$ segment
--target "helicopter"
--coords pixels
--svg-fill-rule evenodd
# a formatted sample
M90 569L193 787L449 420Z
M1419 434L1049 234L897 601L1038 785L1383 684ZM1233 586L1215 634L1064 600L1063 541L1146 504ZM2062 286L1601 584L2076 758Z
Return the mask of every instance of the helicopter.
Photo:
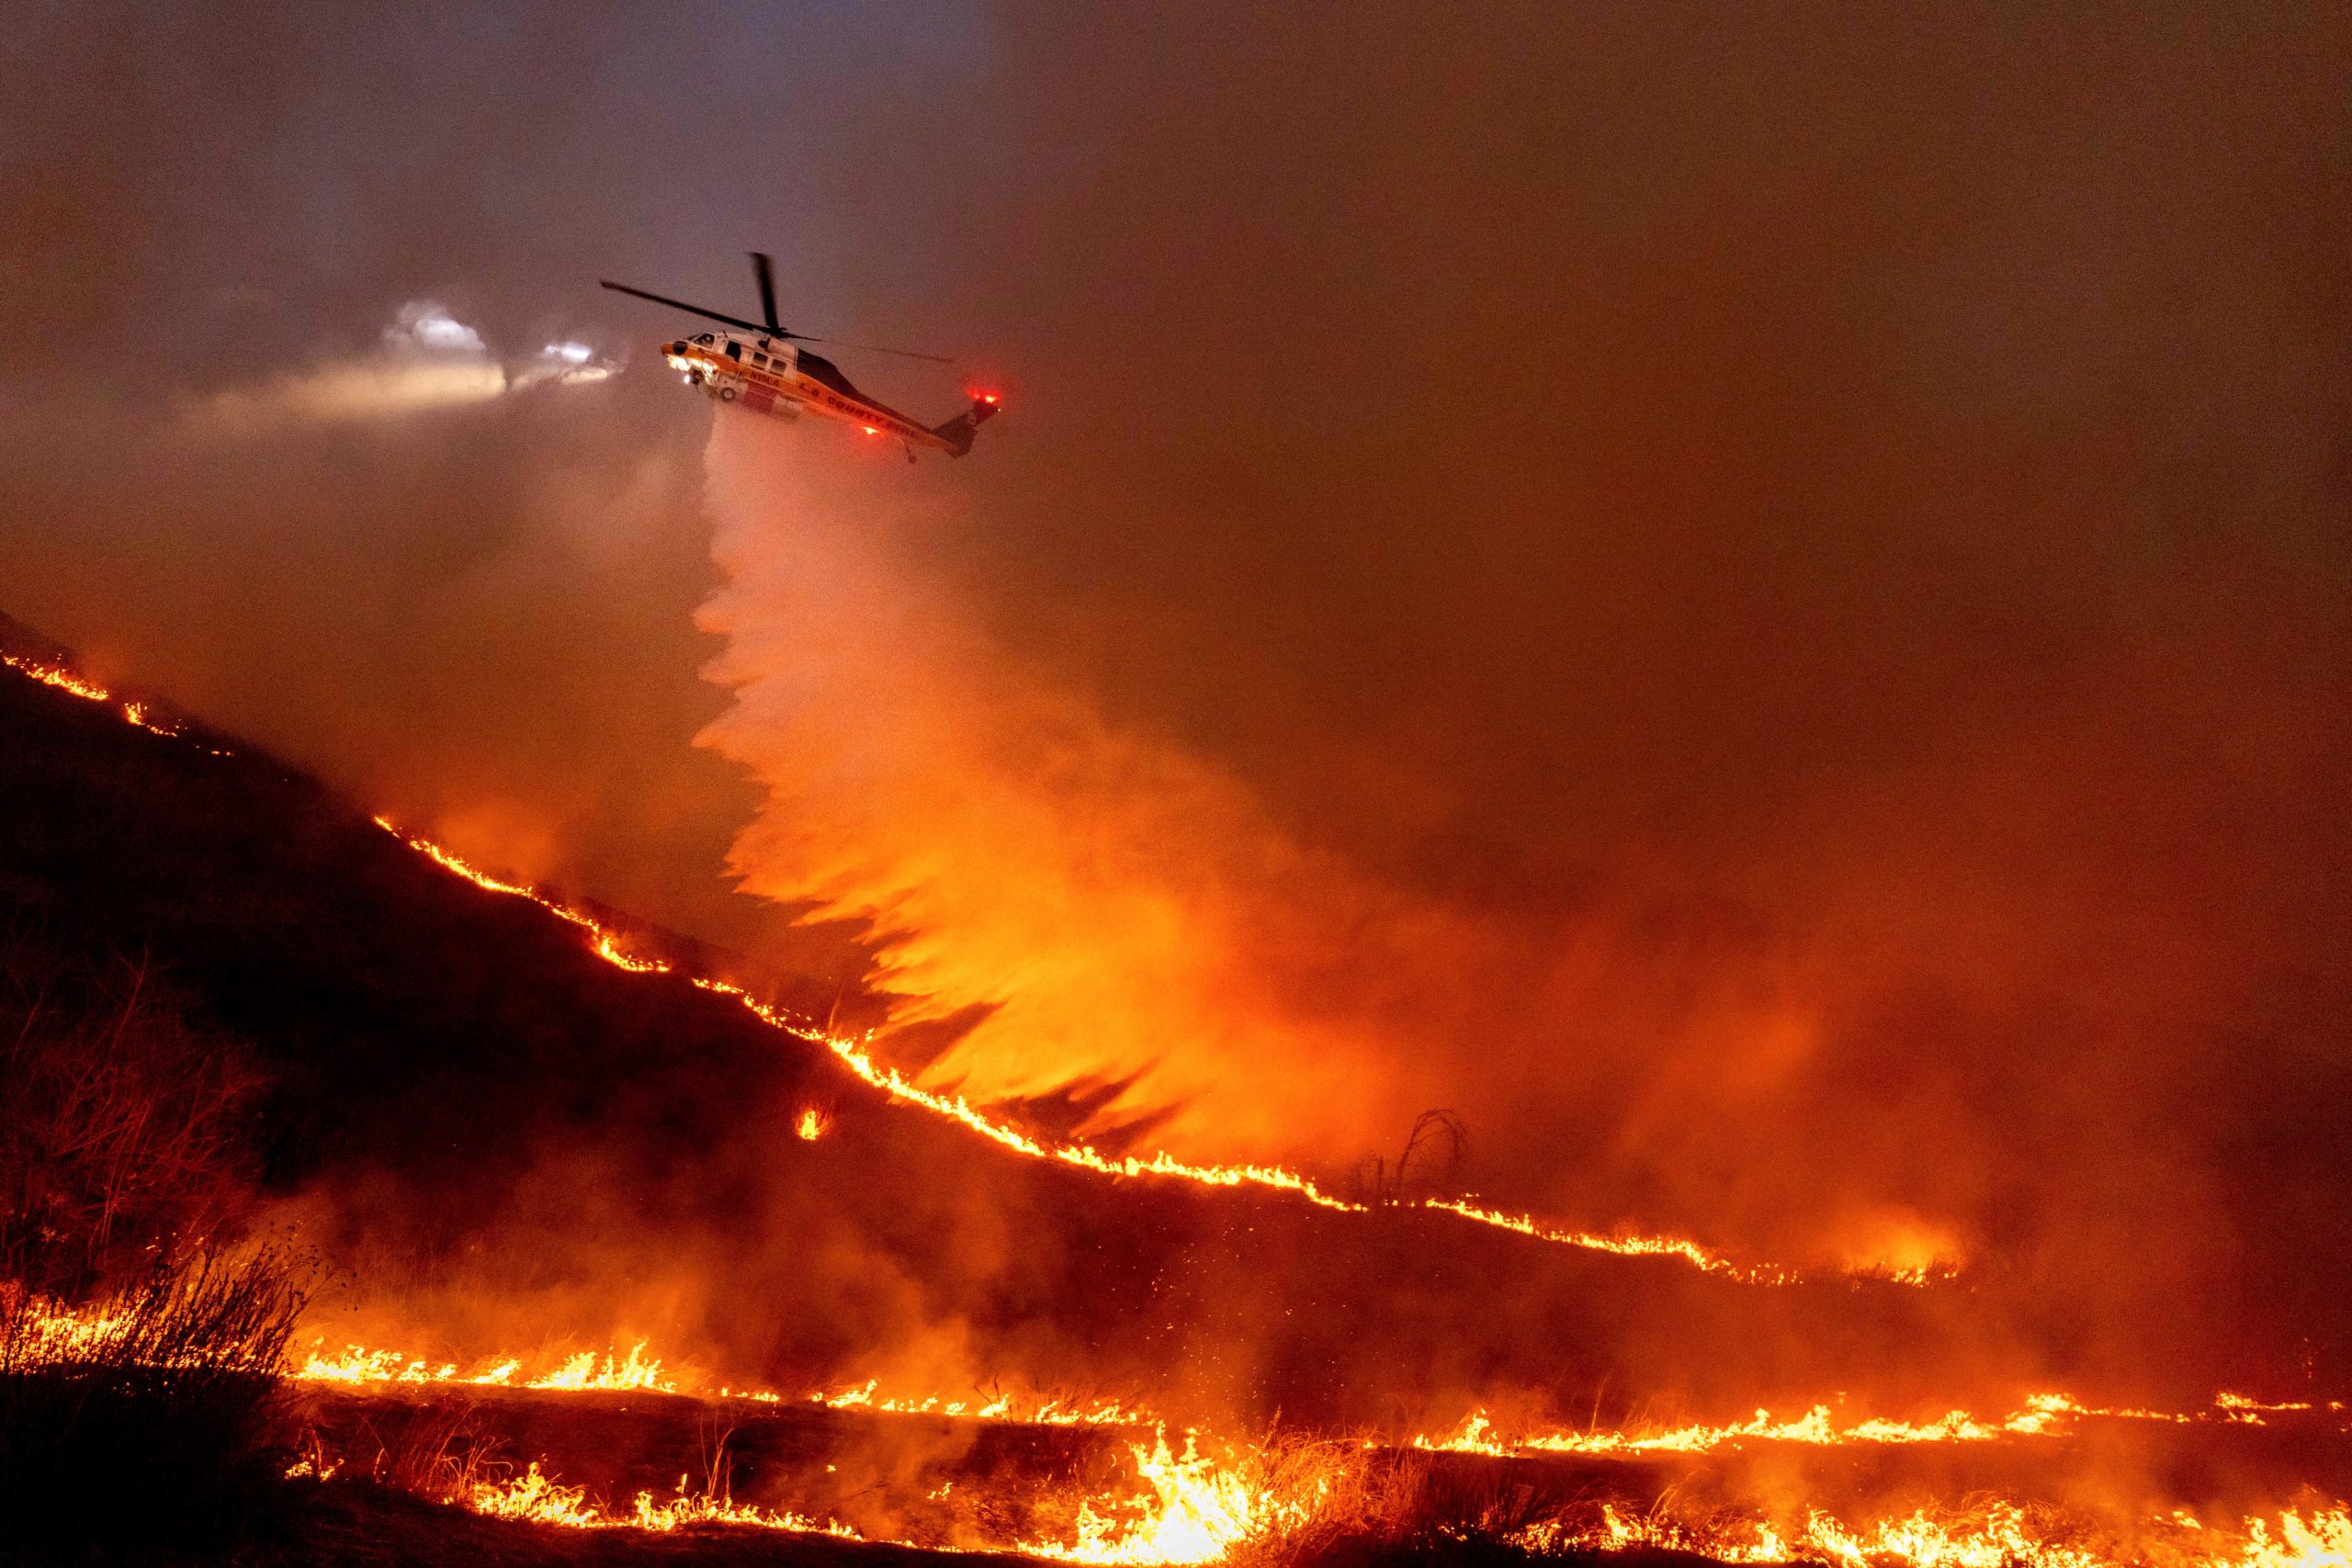
M616 282L600 279L603 288L693 313L741 332L704 333L664 344L664 360L687 381L721 403L737 403L754 412L796 418L805 411L854 424L869 436L896 436L905 445L910 463L918 446L961 457L970 451L978 427L999 412L999 394L974 390L968 410L936 426L927 426L857 389L831 361L797 346L801 343L837 342L787 330L777 320L771 257L753 251L751 255L764 321L750 321ZM948 356L842 343L840 346L948 365Z

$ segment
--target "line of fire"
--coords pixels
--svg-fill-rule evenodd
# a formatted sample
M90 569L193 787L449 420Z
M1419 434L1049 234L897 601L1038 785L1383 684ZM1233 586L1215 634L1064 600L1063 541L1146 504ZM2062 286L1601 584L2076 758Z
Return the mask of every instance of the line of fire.
M296 879L304 907L278 917L350 922L388 960L420 939L377 923L446 904L461 930L430 940L511 944L521 964L558 963L560 986L648 989L631 1007L742 1019L735 1029L803 1058L778 1112L811 1158L904 1156L909 1118L970 1164L1009 1160L1085 1184L1103 1223L1208 1228L1246 1257L1262 1246L1414 1257L1438 1280L1538 1265L1525 1251L1554 1251L1584 1285L1611 1266L1611 1292L1642 1297L1676 1339L1695 1331L1785 1334L1803 1322L1848 1342L1822 1363L1833 1382L1883 1383L1875 1396L1819 1385L1810 1405L1694 1417L1730 1389L1666 1405L1595 1385L1584 1420L1562 1421L1560 1395L1589 1377L1573 1341L1490 1348L1527 1381L1425 1379L1407 1407L1379 1367L1437 1351L1378 1308L1350 1326L1340 1386L1310 1391L1273 1378L1238 1406L1108 1357L1091 1366L1009 1356L989 1380L932 1386L886 1342L798 1383L767 1384L639 1338L588 1345L536 1310L514 1341L480 1339L478 1308L338 1301L292 1268L280 1234L264 1229L225 1247L204 1236L119 1294L87 1296L55 1271L10 1290L2 1374L24 1388L68 1379L120 1399L166 1386L250 1410L257 1380L278 1380L300 1432L283 1472L298 1487L387 1486L483 1517L546 1528L726 1540L811 1538L1110 1564L1224 1562L1326 1530L1409 1530L1532 1558L1667 1551L1722 1562L2099 1568L2136 1562L2266 1568L2340 1563L2352 1542L2352 1513L2312 1490L2312 1453L2352 1455L2352 1412L2342 1400L2279 1399L2223 1388L2197 1404L2109 1404L1977 1374L1964 1385L1980 1404L1940 1408L1933 1378L1884 1379L1894 1359L1937 1368L1952 1353L1948 1314L1973 1286L1965 1269L1804 1272L1722 1257L1681 1237L1587 1232L1410 1189L1329 1190L1293 1170L1117 1155L1036 1135L876 1060L866 1043L760 998L681 940L484 870L380 817L367 819L258 750L153 699L118 696L19 627L5 658L25 828L98 841L50 847L153 898L160 839L187 832L199 781L216 810L266 805L301 846L256 874ZM209 1139L246 1085L198 1072L173 1139ZM177 962L116 995L115 1035L175 1030L145 987L184 969ZM104 1127L132 1084L101 1081L51 1115ZM114 751L104 822L63 777ZM2151 1487L2124 1507L2106 1493L2119 1465ZM1118 1291L1099 1251L1072 1270L1090 1289ZM1126 1309L1148 1311L1171 1283L1159 1277ZM142 1195L109 1190L106 1200L136 1216ZM153 1134L106 1128L117 1145Z
M2352 6L2301 0L2226 6L1372 4L477 0L433 7L92 0L13 8L0 62L0 1568L2352 1568Z

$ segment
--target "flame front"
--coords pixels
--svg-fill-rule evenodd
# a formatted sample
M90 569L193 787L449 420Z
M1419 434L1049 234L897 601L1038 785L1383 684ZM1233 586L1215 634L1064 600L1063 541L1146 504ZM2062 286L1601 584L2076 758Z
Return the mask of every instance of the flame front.
M793 1021L730 983L695 976L691 981L703 989L731 997L769 1026L827 1049L857 1077L891 1097L945 1117L1006 1149L1028 1157L1055 1160L1114 1178L1164 1178L1224 1188L1252 1186L1285 1192L1333 1212L1364 1214L1372 1206L1334 1196L1300 1173L1263 1164L1205 1165L1181 1160L1162 1151L1148 1156L1107 1156L1086 1144L1045 1144L989 1117L961 1098L922 1089L894 1068L881 1066L855 1041ZM1426 1199L1409 1205L1556 1245L1627 1256L1668 1258L1747 1282L1781 1285L1800 1277L1794 1270L1770 1265L1743 1265L1684 1238L1628 1233L1608 1235L1550 1225L1534 1218L1455 1200ZM489 874L427 838L404 832L380 815L375 823L449 872L489 892L527 899L584 932L591 950L606 962L630 973L667 974L672 964L629 953L620 935L592 916L530 886ZM114 704L111 693L73 672L10 654L0 654L0 663L93 703ZM188 740L184 733L153 721L141 704L121 704L124 720L163 737ZM1912 1284L1928 1283L1927 1272L1894 1274L1865 1269L1857 1272ZM809 1136L805 1114L800 1135Z
M1611 1505L1521 1526L1510 1541L1535 1552L1669 1549L1735 1565L1795 1562L1855 1568L2352 1568L2352 1509L2335 1500L2210 1526L2183 1511L2121 1526L1997 1499L1957 1513L1916 1511L1849 1520L1819 1507L1793 1514L1629 1514ZM1104 1564L1196 1564L1224 1561L1243 1546L1298 1530L1332 1502L1346 1473L1336 1461L1288 1465L1269 1445L1223 1444L1188 1431L1180 1452L1150 1414L1116 1402L881 1394L878 1381L807 1398L833 1410L1056 1426L1151 1426L1152 1440L1130 1447L1135 1484L1080 1500L1067 1538L1026 1540L1004 1549L1069 1562ZM2342 1406L2223 1392L2200 1412L2088 1405L2063 1393L2040 1393L2007 1415L1984 1418L1958 1409L1924 1422L1876 1416L1843 1420L1826 1404L1781 1419L1765 1410L1731 1423L1505 1435L1481 1409L1445 1437L1410 1437L1400 1448L1462 1454L1690 1455L1755 1442L1819 1447L1975 1443L2065 1438L2092 1417L2234 1428ZM808 1028L725 981L689 976L703 990L732 998L765 1024L823 1046L853 1074L889 1097L952 1121L1009 1151L1120 1179L1165 1178L1216 1188L1262 1187L1340 1213L1374 1212L1277 1166L1191 1164L1170 1156L1109 1156L1084 1144L1045 1144L956 1097L925 1090L871 1057L863 1043ZM290 1375L319 1385L464 1385L563 1394L624 1392L685 1393L695 1385L639 1342L537 1364L506 1354L460 1365L352 1345L337 1355L315 1348ZM699 1526L739 1526L856 1538L847 1525L735 1503L722 1494L639 1492L626 1510L603 1506L533 1461L519 1477L470 1483L460 1501L483 1515L571 1528L673 1531ZM1755 1285L1781 1285L1798 1277L1790 1269L1735 1261L1684 1238L1573 1230L1461 1199L1427 1199L1408 1207L1555 1245L1668 1260ZM103 1305L72 1309L40 1298L0 1295L9 1371L85 1363L109 1355L120 1321ZM498 878L379 818L379 824L444 869L495 894L528 899L580 930L601 960L632 973L666 974L669 964L639 956L597 919L528 886ZM159 737L210 750L148 710L69 671L3 653L0 662ZM1922 1286L1942 1277L1937 1264L1907 1262L1850 1272ZM795 1123L801 1138L823 1136L830 1119L810 1106ZM334 1462L308 1457L294 1469L313 1478L333 1474ZM719 1389L719 1397L780 1403L782 1394Z
M604 1392L633 1390L678 1393L676 1383L664 1373L661 1360L645 1356L646 1343L640 1340L622 1353L582 1351L526 1377L522 1357L494 1357L463 1372L455 1362L435 1362L399 1352L351 1345L336 1355L314 1348L290 1374L300 1381L352 1385L437 1384L515 1388L563 1392Z
M1844 1568L1895 1563L1910 1568L2345 1568L2352 1560L2352 1513L2342 1503L2312 1511L2285 1510L2273 1517L2248 1517L2232 1529L2208 1529L2183 1516L2158 1521L2142 1541L2103 1540L2079 1523L2002 1502L1963 1514L1943 1517L1924 1510L1851 1525L1816 1510L1786 1528L1760 1518L1690 1525L1663 1514L1635 1517L1604 1506L1596 1522L1578 1524L1547 1521L1521 1531L1514 1543L1540 1552L1651 1549L1690 1553L1734 1565L1803 1562Z
M41 682L86 701L101 705L119 705L120 716L131 725L167 739L185 739L179 728L153 717L147 705L135 700L118 700L111 692L73 671L11 654L0 653L0 662ZM205 746L204 750L219 756L228 754Z
M860 1539L856 1531L837 1523L820 1523L802 1515L736 1504L725 1497L688 1493L684 1476L673 1497L660 1500L650 1490L638 1493L628 1513L613 1513L590 1502L585 1488L566 1485L548 1475L534 1461L522 1475L504 1481L474 1483L465 1495L465 1504L477 1512L498 1517L578 1529L633 1529L666 1533L695 1526L725 1525Z
M1149 1446L1136 1445L1130 1451L1142 1487L1126 1495L1082 1503L1072 1540L1030 1540L1017 1550L1035 1556L1087 1564L1198 1564L1221 1561L1243 1541L1293 1529L1312 1513L1329 1486L1329 1475L1319 1474L1305 1485L1280 1488L1268 1484L1261 1455L1247 1454L1241 1463L1220 1467L1200 1453L1196 1434L1187 1433L1181 1456L1171 1451L1165 1428L1159 1428Z

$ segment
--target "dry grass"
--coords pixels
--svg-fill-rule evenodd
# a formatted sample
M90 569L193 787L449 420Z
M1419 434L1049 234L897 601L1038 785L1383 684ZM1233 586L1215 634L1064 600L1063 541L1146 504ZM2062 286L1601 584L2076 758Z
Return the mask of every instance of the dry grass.
M1351 1446L1278 1438L1267 1444L1263 1483L1280 1495L1314 1499L1311 1507L1238 1546L1230 1558L1231 1568L1391 1568L1395 1565L1460 1565L1523 1563L1546 1553L1530 1548L1531 1528L1559 1517L1573 1500L1494 1468L1430 1464L1415 1456L1369 1453Z
M0 1300L0 1538L22 1557L168 1546L182 1550L252 1536L276 1515L291 1451L277 1374L302 1299L282 1259L265 1250L228 1258L202 1250L181 1267L160 1267L79 1314L87 1331L61 1336L40 1302L17 1291Z

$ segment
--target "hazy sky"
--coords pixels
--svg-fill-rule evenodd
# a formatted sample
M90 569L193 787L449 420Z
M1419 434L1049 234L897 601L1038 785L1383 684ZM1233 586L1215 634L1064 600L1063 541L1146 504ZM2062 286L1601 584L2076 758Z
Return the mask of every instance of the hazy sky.
M2075 7L1164 6L509 7L23 6L0 44L0 606L482 856L841 976L722 878L728 849L757 890L899 923L895 971L937 1003L1001 1010L948 1060L977 1085L1032 1093L1076 1072L1134 1081L1120 1110L1178 1109L1167 1137L1331 1162L1393 1146L1415 1110L1449 1104L1470 1121L1479 1183L1588 1222L1633 1217L1765 1251L1944 1246L2045 1276L2300 1313L2341 1285L2346 974L2352 168L2344 13L2323 6L2087 14ZM722 427L653 355L673 318L594 288L600 276L746 310L745 249L774 251L788 321L959 354L1009 398L970 459L920 466L820 431ZM853 373L916 412L955 411L955 375L843 355ZM616 375L564 379L560 344Z

